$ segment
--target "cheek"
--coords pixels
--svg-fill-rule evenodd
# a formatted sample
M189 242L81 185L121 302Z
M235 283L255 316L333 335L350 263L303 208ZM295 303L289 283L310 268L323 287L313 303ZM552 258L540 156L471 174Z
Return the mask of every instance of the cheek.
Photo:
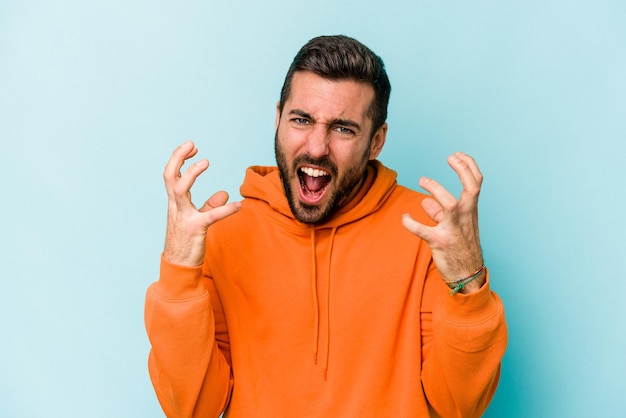
M290 141L288 136L284 131L284 130L279 127L276 137L277 144L285 156L291 153L290 148L291 150L291 145L292 141Z
M359 146L354 146L358 144L350 143L345 143L343 144L334 144L337 146L331 147L331 157L337 165L340 172L352 167L364 165L368 162L369 149L367 147Z
M306 136L301 133L297 132L290 131L286 129L282 132L279 132L279 142L284 153L289 159L293 159L294 157L298 156L307 152L307 145Z

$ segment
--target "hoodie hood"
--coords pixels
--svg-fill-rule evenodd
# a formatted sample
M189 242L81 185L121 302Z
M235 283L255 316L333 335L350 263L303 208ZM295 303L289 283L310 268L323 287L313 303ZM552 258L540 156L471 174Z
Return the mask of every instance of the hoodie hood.
M323 376L327 378L330 347L330 339L331 320L330 316L331 268L333 261L333 247L338 228L361 219L378 210L392 193L396 186L396 172L384 166L377 160L368 162L366 180L352 200L341 208L325 223L314 225L304 224L296 220L292 213L287 200L277 167L254 166L247 170L244 182L240 190L243 197L266 202L273 210L273 219L286 228L297 234L307 234L310 238L310 274L313 328L312 339L313 363L317 365L320 354L323 364ZM318 249L318 235L322 229L330 231L329 243L325 252Z
M377 210L389 196L397 184L397 173L376 160L369 162L367 168L367 177L360 190L350 202L341 208L328 220L324 223L315 225L315 228L336 228L364 217ZM309 229L310 225L300 223L294 218L285 195L278 168L265 166L253 166L247 169L245 178L240 190L243 197L265 201L270 207L283 216L282 221L294 227Z

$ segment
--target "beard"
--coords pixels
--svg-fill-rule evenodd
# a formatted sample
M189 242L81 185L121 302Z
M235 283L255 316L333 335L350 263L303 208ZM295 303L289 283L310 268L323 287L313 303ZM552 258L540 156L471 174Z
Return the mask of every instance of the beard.
M307 154L299 155L289 164L278 139L278 128L275 135L275 155L284 191L293 215L299 222L307 224L321 224L328 220L354 196L364 181L367 174L366 166L369 160L369 146L361 158L354 164L346 168L344 174L339 178L337 166L326 156L319 158L314 158ZM298 199L299 191L293 190L292 179L296 179L300 182L298 167L304 164L309 164L320 167L329 173L331 178L327 186L327 195L323 202L317 205L306 204Z

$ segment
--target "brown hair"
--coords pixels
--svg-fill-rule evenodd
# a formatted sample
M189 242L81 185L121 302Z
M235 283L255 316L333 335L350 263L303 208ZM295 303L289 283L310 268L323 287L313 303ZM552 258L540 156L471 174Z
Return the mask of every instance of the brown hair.
M391 89L390 83L381 58L367 47L355 39L342 35L335 36L321 36L312 39L304 45L296 55L287 73L281 92L279 107L281 113L290 94L292 78L297 71L310 71L324 78L332 80L353 80L366 83L372 86L374 91L374 98L369 110L369 115L373 122L372 135L383 125L387 117L387 110Z

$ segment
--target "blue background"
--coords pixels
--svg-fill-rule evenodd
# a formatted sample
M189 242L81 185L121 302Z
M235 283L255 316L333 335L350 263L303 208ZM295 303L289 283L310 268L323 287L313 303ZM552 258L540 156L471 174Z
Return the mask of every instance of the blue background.
M162 417L148 378L146 360L149 347L142 322L145 288L156 279L165 230L166 201L160 173L174 146L192 138L213 165L193 189L198 202L220 187L236 198L246 165L274 163L272 147L275 105L286 69L298 48L314 35L344 33L360 39L385 59L392 83L388 141L380 160L399 171L400 182L415 188L421 175L436 178L458 194L458 182L444 159L458 149L476 156L486 179L481 197L481 230L486 259L493 278L493 286L506 303L511 339L504 361L502 380L487 417L622 417L626 410L626 350L624 177L626 125L626 3L619 1L401 1L391 2L319 0L314 2L102 1L0 1L0 417Z

